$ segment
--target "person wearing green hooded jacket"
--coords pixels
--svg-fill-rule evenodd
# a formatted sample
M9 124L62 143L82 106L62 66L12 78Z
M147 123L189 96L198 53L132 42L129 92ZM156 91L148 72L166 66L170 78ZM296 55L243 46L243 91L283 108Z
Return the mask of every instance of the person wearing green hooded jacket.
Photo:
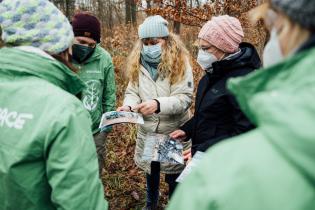
M169 205L167 210L234 210L238 209L247 210L308 210L315 209L315 120L315 1L303 0L272 0L253 13L256 17L259 11L264 19L267 26L272 33L264 54L264 61L265 69L241 78L236 78L229 81L228 87L235 95L242 109L257 128L247 133L222 142L208 151L198 167L184 180L175 193Z
M97 151L99 163L99 171L100 175L104 167L105 151L105 142L107 134L111 129L101 131L99 127L102 115L105 112L114 111L116 104L116 90L114 68L110 54L100 46L101 30L101 25L99 20L94 16L86 12L81 12L73 16L72 24L75 37L75 41L72 50L72 57L75 64L79 69L79 75L86 85L86 87L83 92L81 99L85 108L89 111L92 119L92 130Z
M84 84L74 72L75 68L69 63L69 49L72 44L74 37L71 25L63 14L48 0L5 0L0 3L0 25L2 29L2 38L5 46L0 49L0 202L0 210L108 210L108 205L104 197L104 190L98 175L98 166L96 152L92 136L90 116L76 96L84 88Z

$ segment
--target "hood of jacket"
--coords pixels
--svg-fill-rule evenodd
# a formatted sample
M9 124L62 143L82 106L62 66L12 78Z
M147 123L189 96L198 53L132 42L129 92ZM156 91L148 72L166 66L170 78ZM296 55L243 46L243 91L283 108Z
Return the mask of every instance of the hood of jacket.
M237 78L230 80L228 87L235 95L242 109L252 122L256 124L259 130L261 130L268 140L281 155L291 164L313 185L315 185L315 169L314 165L315 157L315 70L315 48L301 52L276 65L264 70L258 71L243 78Z
M50 82L59 87L70 93L75 95L81 92L84 88L84 84L75 73L74 73L63 64L56 60L35 53L27 52L23 50L16 48L5 48L0 49L0 74L13 74L17 77L22 76L32 75Z

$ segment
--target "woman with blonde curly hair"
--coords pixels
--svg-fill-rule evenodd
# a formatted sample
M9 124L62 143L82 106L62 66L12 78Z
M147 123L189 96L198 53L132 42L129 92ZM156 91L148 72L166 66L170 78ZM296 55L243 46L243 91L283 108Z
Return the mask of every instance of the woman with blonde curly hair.
M146 162L142 160L143 153L146 134L151 133L168 134L185 123L189 118L189 108L192 102L193 86L193 79L192 70L189 61L189 54L184 45L177 36L168 31L168 22L160 16L151 16L146 19L143 24L139 26L139 39L129 57L127 64L127 70L130 81L125 94L124 105L116 110L121 111L137 111L144 115L144 125L139 126L137 137L137 141L135 153L135 164L146 172L147 184L147 200L145 209L156 209L158 201L160 172L166 174L165 179L169 186L169 197L172 194L176 186L175 180L183 169L185 165L173 165L156 162ZM188 144L183 146L188 147Z

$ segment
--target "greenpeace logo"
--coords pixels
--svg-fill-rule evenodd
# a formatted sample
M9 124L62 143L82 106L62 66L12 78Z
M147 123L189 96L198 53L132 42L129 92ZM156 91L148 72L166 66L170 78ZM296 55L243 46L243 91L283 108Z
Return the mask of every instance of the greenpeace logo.
M5 127L17 129L23 129L23 128L25 124L26 123L32 119L33 119L33 115L28 113L19 113L15 111L11 111L6 108L1 108L0 106L0 127Z

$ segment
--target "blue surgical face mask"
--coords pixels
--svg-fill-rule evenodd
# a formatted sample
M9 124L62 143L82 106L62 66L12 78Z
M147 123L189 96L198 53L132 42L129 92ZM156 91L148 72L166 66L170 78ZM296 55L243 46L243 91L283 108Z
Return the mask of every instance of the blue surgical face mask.
M143 45L143 48L141 53L146 56L152 59L156 59L160 58L162 53L162 49L161 45L157 44L155 45Z
M264 67L268 67L278 63L282 61L284 58L280 45L279 40L277 33L277 29L273 28L270 35L270 39L268 43L266 45L263 53L263 57Z
M200 49L198 53L197 61L198 63L202 68L204 70L210 73L212 72L212 64L219 60L213 54L201 49Z

